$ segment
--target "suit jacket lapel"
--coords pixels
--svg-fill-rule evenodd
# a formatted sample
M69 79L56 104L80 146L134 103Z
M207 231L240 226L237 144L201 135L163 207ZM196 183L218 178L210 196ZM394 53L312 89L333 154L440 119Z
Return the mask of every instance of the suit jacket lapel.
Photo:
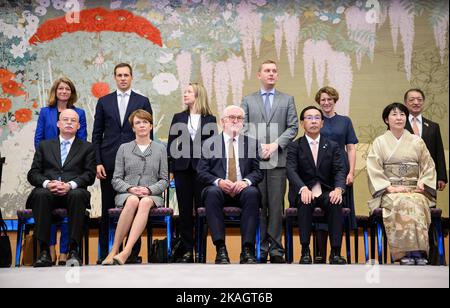
M239 165L242 178L245 178L246 173L245 172L246 162L246 158L248 158L248 147L246 147L247 141L248 141L247 138L243 135L242 134L239 138L239 141L242 137L243 142L239 142L239 154L238 152L239 158Z
M56 140L55 138L51 144L51 151L53 155L55 160L58 164L61 168L62 167L61 158L61 152L60 147L59 136Z
M119 104L117 92L116 90L115 92L111 93L113 96L112 103L113 101L114 107L113 105L114 114L118 123L119 123L119 126L122 127L122 124L120 120Z
M320 141L318 147L318 154L317 165L317 169L319 169L321 163L325 155L325 151L327 150L328 144L324 138L322 137L321 136Z
M226 155L225 142L223 132L221 135L222 145L221 160L222 166L224 173L225 177L226 176L227 168L227 162Z
M273 102L271 110L271 115L270 113L269 121L267 122L271 122L273 117L279 106L279 98L277 94L277 91L275 91L274 98L273 97Z
M262 98L260 90L254 94L254 99L256 103L259 108L264 120L267 122L268 122L268 119L267 119L264 107L264 102Z
M77 152L78 154L78 151L81 145L81 141L76 138L75 137L73 144L72 144L69 152L67 156L64 164L63 167L67 165L76 155Z
M314 160L310 146L306 137L305 135L301 140L300 142L300 146L302 150L306 155L310 164L313 168L316 168L314 161Z
M56 105L55 107L49 108L50 123L57 123L58 121L58 109ZM55 126L52 125L52 129L54 134L54 136L58 136L58 128L55 124Z
M422 139L426 141L428 141L430 139L431 135L430 125L429 121L422 116Z

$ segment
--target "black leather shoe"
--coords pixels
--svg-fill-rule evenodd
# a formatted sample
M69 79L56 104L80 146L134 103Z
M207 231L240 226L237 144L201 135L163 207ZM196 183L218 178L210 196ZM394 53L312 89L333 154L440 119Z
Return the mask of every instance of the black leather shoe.
M217 249L217 253L215 261L215 264L230 264L230 260L229 259L227 250L225 246L223 246Z
M39 257L36 261L33 266L36 267L51 267L52 265L52 261L49 252L44 250L44 251L41 252Z
M77 251L75 250L73 250L69 252L68 259L66 262L66 266L69 267L75 267L82 266L82 262L79 256Z
M243 250L240 255L240 264L257 264L255 255L253 251L254 250L249 247L244 247Z
M325 264L326 262L326 258L321 255L316 255L314 258L314 264Z
M270 263L275 264L281 264L286 263L285 259L281 256L275 255L277 256L270 256Z
M330 255L329 262L330 264L337 265L343 265L347 264L346 260L338 254L332 252Z
M192 251L186 251L177 261L177 263L194 263L194 259Z
M428 260L424 258L416 258L415 261L415 265L422 266L424 266L428 264Z
M300 259L299 264L312 264L312 259L311 254L309 248L308 249L302 250L302 254Z
M142 257L140 256L136 256L130 255L126 261L125 264L141 264L142 262Z

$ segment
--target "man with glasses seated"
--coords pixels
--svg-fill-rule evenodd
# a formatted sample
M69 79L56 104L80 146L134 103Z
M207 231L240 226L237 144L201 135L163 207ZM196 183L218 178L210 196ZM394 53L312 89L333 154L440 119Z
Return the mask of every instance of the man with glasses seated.
M90 194L86 188L94 183L96 174L95 165L95 150L92 144L83 140L76 138L77 131L80 127L79 118L77 112L71 109L67 109L61 112L57 125L60 132L59 138L41 141L36 151L31 168L28 174L28 182L35 187L27 201L27 207L32 209L36 224L36 234L40 247L40 255L33 267L52 267L52 262L49 251L50 231L52 220L52 211L57 208L67 208L69 229L69 258L66 264L68 266L81 265L78 249L82 238L85 211L90 205Z
M240 259L240 264L249 264L256 263L255 252L255 241L257 221L261 199L260 193L257 186L263 179L263 173L260 169L259 148L257 141L241 134L245 113L243 109L237 106L229 106L225 110L221 120L223 133L206 140L203 147L203 159L199 161L197 168L199 181L206 186L202 194L203 203L206 208L206 216L208 225L211 231L213 242L216 247L217 252L215 264L226 264L230 263L225 243L225 232L223 206L233 206L241 208L241 226L242 248Z
M309 248L314 208L319 207L325 212L325 216L329 225L329 232L331 247L331 252L329 260L330 264L346 264L346 260L340 256L343 229L342 222L342 198L346 185L346 172L342 154L338 144L320 135L320 131L323 126L323 112L315 106L309 106L302 111L300 116L301 124L305 131L305 135L291 143L288 147L287 164L287 174L290 186L289 193L289 200L295 200L295 204L298 208L298 217L299 231L302 250L300 264L311 264L312 260Z

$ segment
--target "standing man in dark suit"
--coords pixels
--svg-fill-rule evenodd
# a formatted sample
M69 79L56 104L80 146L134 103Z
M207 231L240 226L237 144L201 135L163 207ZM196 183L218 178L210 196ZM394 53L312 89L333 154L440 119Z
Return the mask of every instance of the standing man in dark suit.
M275 89L278 78L278 70L275 61L267 60L260 66L257 76L261 84L261 90L244 98L242 105L246 115L246 134L258 140L262 147L262 156L263 162L261 166L265 176L259 187L262 194L261 229L261 262L266 262L269 254L271 263L286 263L283 257L284 251L281 240L282 234L282 219L284 207L284 198L286 190L286 164L287 146L298 134L298 118L294 98Z
M345 164L340 148L338 144L320 135L320 131L323 126L323 112L315 106L309 106L302 111L300 116L301 124L305 131L305 135L289 145L287 161L287 174L290 185L290 200L294 200L298 208L298 219L300 238L302 249L300 264L311 264L312 260L309 248L312 224L313 212L315 207L320 207L325 213L329 227L329 232L331 247L331 252L329 260L330 264L346 264L346 260L340 256L342 237L342 198L346 185L346 175Z
M424 141L434 161L437 174L437 188L440 192L444 190L448 181L447 176L445 157L444 149L439 124L425 118L422 114L425 104L425 95L421 89L414 88L416 89L409 89L404 96L404 103L410 113L408 121L406 123L405 128L411 133L420 136ZM435 265L439 265L439 258L438 245L436 241L436 230L433 224L429 228L430 250L428 256L429 263Z
M439 191L443 191L445 188L448 181L447 176L445 157L443 144L439 124L425 118L422 114L425 104L425 96L422 90L418 89L409 89L404 96L404 102L409 111L410 115L405 127L410 133L420 136L424 141L434 161L436 168L438 182L437 187Z
M199 181L207 186L203 191L202 197L206 212L207 222L210 228L213 242L216 247L217 254L215 264L226 264L230 263L225 243L225 230L223 209L226 204L242 208L241 219L241 227L242 249L240 260L240 264L251 264L256 263L255 252L255 241L257 221L261 198L257 185L263 180L263 173L260 169L259 146L256 140L240 134L245 117L243 109L237 106L229 106L225 110L221 120L223 128L223 133L207 140L204 144L203 159L199 161L197 169Z
M78 113L70 108L61 112L57 126L60 131L60 138L41 141L36 151L31 168L28 173L28 181L35 187L27 201L27 208L31 208L36 222L36 233L40 248L40 255L33 267L52 267L52 262L49 251L50 231L52 220L52 210L56 208L67 208L69 224L69 258L66 264L72 266L82 264L78 253L78 249L81 242L85 212L86 208L90 208L90 194L86 188L95 182L95 150L92 144L75 137L80 126Z
M100 250L100 263L108 254L108 210L115 207L114 200L116 193L112 186L111 182L114 172L116 154L121 144L130 142L136 138L128 119L132 112L139 109L147 110L152 115L152 109L148 98L136 93L131 89L132 79L132 69L130 65L126 63L119 63L114 69L114 76L117 86L117 90L99 99L96 108L92 141L96 150L96 159L97 163L96 172L101 184L102 204L102 216L100 224L99 236ZM138 241L130 258L136 258L139 253L141 241Z

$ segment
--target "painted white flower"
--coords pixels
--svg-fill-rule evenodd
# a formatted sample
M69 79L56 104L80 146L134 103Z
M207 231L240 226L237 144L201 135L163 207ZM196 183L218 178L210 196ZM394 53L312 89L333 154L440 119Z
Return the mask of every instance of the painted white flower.
M53 0L53 7L57 10L61 10L63 9L65 5L65 1L59 0Z
M39 5L45 8L48 8L50 5L51 1L49 0L38 0L37 3L38 1Z
M324 21L328 21L329 20L328 16L324 15L321 15L320 18L320 20Z
M342 20L340 18L336 18L332 21L333 24L337 24Z
M39 16L44 16L47 12L47 11L46 7L42 6L38 6L37 8L36 6L35 13Z
M2 33L9 39L13 38L14 37L24 37L25 35L25 30L23 27L19 28L17 28L9 24L4 23L1 19L0 22L0 33Z
M345 7L343 6L341 6L337 8L336 13L340 14L344 13L345 9Z
M152 81L153 87L157 92L158 94L168 96L166 95L170 95L173 91L177 90L179 86L179 82L173 74L169 73L162 73L155 76Z
M226 11L222 14L225 21L226 21L232 16L232 12L230 11Z
M158 58L158 62L164 64L168 63L173 60L173 54L171 53L162 52L161 56Z
M15 45L13 44L11 49L10 51L14 58L23 58L27 50L27 49L24 43L22 42L18 44L20 45Z

